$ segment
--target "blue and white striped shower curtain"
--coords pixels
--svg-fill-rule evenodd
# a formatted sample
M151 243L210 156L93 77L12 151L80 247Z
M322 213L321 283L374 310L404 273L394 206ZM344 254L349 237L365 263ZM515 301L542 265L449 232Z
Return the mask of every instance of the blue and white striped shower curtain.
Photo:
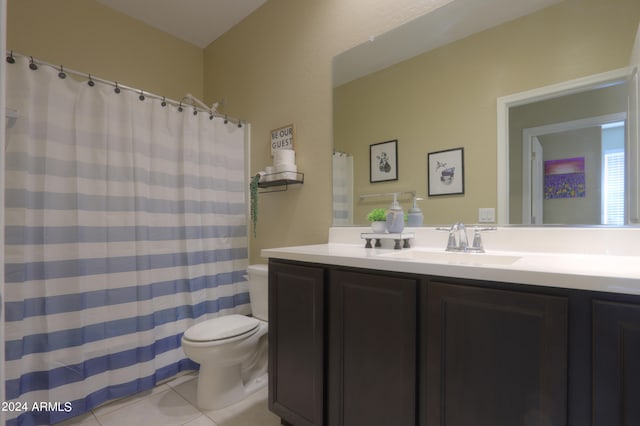
M246 175L244 165L244 130L203 114L194 115L150 98L140 101L138 93L123 90L117 95L109 84L90 85L70 78L60 79L57 70L44 66L31 71L25 58L17 58L15 64L7 64L7 106L18 111L19 118L7 132L6 163L6 258L6 397L28 409L8 413L8 425L47 424L77 415L107 401L150 388L157 382L198 366L187 359L180 347L180 336L192 323L224 313L249 313L247 286L242 277L247 267ZM33 404L49 403L44 410L33 410Z

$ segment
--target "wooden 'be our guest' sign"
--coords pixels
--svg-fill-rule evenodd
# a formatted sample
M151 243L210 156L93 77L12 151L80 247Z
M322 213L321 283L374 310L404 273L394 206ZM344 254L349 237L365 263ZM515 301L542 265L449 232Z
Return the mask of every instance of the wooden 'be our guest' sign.
M271 155L273 155L274 151L281 150L294 150L294 126L295 125L291 124L271 131Z

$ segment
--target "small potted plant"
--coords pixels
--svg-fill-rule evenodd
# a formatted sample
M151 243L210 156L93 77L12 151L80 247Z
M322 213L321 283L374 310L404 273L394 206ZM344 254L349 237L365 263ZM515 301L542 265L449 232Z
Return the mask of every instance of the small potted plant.
M372 210L367 214L367 220L371 223L372 231L375 233L384 233L386 230L386 209L382 208L376 208Z

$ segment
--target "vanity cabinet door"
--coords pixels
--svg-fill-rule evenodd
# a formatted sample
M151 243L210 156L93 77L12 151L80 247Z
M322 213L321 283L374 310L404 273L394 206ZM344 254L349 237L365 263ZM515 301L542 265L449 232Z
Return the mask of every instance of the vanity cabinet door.
M403 426L416 425L416 304L417 280L379 273L332 270L330 276L329 299L329 391L328 395L329 413L329 425L334 426Z
M268 337L269 409L282 418L285 424L300 426L322 426L324 422L323 398L324 394L324 282L325 270L320 267L289 264L271 260L269 264L269 330Z
M421 373L420 394L420 424L431 426L466 426L567 425L567 414L568 299L561 297L430 281L421 297L421 366L425 367Z
M599 426L618 425L623 426L640 425L640 305L594 300L593 308L593 426Z

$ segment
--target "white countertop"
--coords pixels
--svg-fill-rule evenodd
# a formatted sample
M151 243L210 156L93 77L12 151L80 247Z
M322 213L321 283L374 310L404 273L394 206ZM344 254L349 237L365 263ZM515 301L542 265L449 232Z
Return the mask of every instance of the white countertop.
M384 271L403 272L436 276L483 280L565 288L640 295L640 257L633 250L631 255L625 255L623 250L612 256L605 247L604 254L592 247L585 253L574 253L563 251L532 251L492 250L485 244L487 254L459 253L448 253L442 248L425 245L407 249L395 250L391 248L364 248L364 242L357 240L352 244L330 241L342 238L331 238L328 244L309 245L266 249L262 250L263 257L361 268ZM554 247L553 241L548 241L548 247Z

